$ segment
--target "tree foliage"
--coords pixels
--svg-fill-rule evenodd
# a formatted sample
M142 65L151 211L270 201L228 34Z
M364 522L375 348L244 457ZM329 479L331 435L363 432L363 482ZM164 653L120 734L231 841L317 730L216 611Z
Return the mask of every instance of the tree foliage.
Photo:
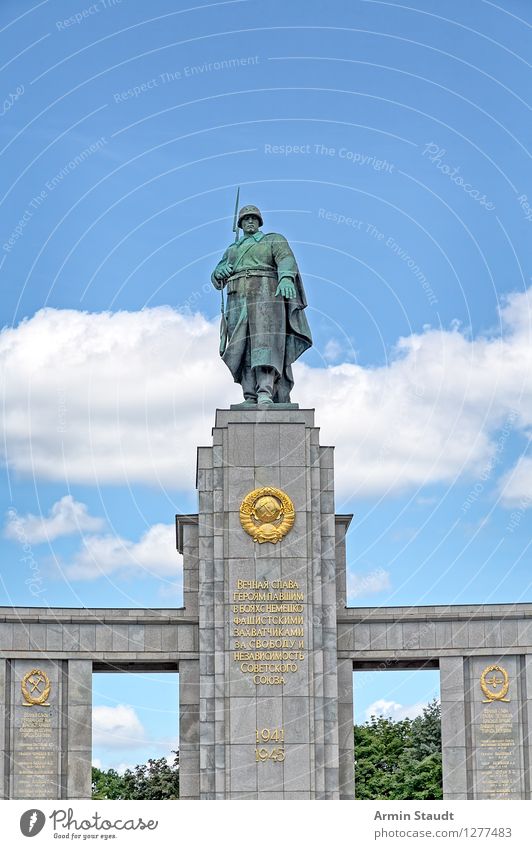
M442 799L441 738L440 704L434 699L423 711L422 715L415 718L395 721L390 718L373 716L368 722L354 727L355 754L355 791L357 799ZM146 763L127 770L123 775L112 769L106 771L92 767L92 799L124 799L179 799L179 757L176 751L173 764L169 764L165 758L151 759Z
M127 769L123 775L112 769L105 771L92 767L92 799L98 799L155 800L179 798L179 758L178 753L174 752L175 756L173 764L169 764L165 758L149 759L147 764L137 765L133 770Z
M368 722L354 727L355 750L355 793L357 799L442 799L441 736L441 710L436 699L424 708L422 715L415 718L395 721L390 718L372 716Z

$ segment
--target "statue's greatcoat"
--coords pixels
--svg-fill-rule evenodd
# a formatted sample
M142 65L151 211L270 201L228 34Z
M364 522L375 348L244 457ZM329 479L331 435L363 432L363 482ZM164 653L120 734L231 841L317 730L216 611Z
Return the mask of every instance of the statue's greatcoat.
M227 324L227 343L222 357L232 374L235 382L241 383L244 370L258 366L274 367L278 375L273 400L277 402L287 402L294 382L291 365L312 343L310 329L303 310L307 305L304 289L295 258L287 241L281 234L258 231L229 246L217 267L226 262L231 264L233 271L227 282L227 302L225 315ZM296 298L290 299L275 294L280 278L291 278L296 291ZM215 278L216 268L211 280L218 289L222 284Z

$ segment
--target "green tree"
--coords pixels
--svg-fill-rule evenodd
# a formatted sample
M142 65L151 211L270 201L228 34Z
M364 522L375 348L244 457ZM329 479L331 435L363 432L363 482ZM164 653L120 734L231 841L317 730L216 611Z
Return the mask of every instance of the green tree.
M400 769L400 758L406 747L410 730L411 721L407 719L395 722L390 718L372 716L370 720L363 725L355 726L355 753L356 797L362 799L391 799L402 798L396 794L397 779L396 775Z
M169 764L165 758L149 759L147 764L138 765L132 770L128 768L122 776L114 770L103 771L93 767L92 774L92 799L131 799L135 800L148 799L179 799L179 757L178 752L174 752L175 757L173 763Z
M355 752L355 791L357 799L442 799L442 792L440 704L435 700L423 709L423 714L413 720L407 719L395 721L389 717L372 717L368 722L354 727Z
M154 800L179 798L179 761L178 754L176 751L173 765L168 764L166 758L149 759L147 764L136 766L134 770L127 770L124 775L126 790L129 794L126 798L137 799L150 799Z
M126 787L123 776L113 769L105 771L92 766L92 799L110 799L114 800L132 798L126 794Z
M419 761L403 760L401 764L401 773L400 777L401 789L401 795L394 798L429 800L442 799L442 764L441 753L434 753Z
M441 707L437 699L433 699L423 710L422 715L415 718L412 722L411 735L409 745L409 751L414 759L421 760L426 756L441 752Z
M441 708L439 702L435 699L424 708L422 715L417 717L412 721L410 737L404 753L401 758L402 791L405 799L442 799L441 719Z

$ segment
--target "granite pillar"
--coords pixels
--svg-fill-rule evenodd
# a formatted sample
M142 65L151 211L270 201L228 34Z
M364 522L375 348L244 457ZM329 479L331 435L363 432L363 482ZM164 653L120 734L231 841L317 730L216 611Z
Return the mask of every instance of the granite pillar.
M65 771L64 782L65 797L69 799L85 799L91 797L92 730L92 683L93 665L91 660L71 659L65 662L66 690L63 701L64 711L62 718Z
M525 699L526 689L524 657L519 655L501 657L496 656L470 657L467 662L469 685L466 690L468 701L470 758L471 780L473 799L525 799L530 797L528 750L525 745L527 720ZM494 698L493 693L501 694L504 683L505 673L508 677L508 689L504 698ZM480 687L483 679L484 690Z
M8 792L7 797L17 799L59 799L65 796L65 767L63 743L63 701L65 685L63 663L40 659L8 661L8 720L6 724L7 744L6 766L9 766L7 778ZM32 700L37 694L39 685L43 694L49 686L49 694L42 704L29 704L22 691L24 685ZM39 670L31 676L32 670ZM41 684L36 684L38 678Z
M441 692L443 780L444 799L530 799L530 749L529 724L530 712L528 695L530 688L529 667L526 656L515 655L485 655L440 658Z
M199 739L199 660L186 660L179 663L179 711L180 715L179 734L179 769L180 799L188 800L199 798L200 750L198 743Z
M198 453L199 685L199 797L207 799L334 799L340 797L339 764L337 644L336 623L337 604L333 467L332 449L320 447L312 410L217 410L212 448L200 448ZM256 542L241 526L239 511L243 498L259 487L276 487L288 495L295 507L295 525L280 542Z
M466 703L464 657L440 657L440 681L443 793L445 799L460 799L471 798L468 794L468 771L467 767L468 749L466 742Z
M3 761L3 798L20 799L45 799L90 798L91 790L92 716L92 662L88 660L52 660L41 656L3 661L4 713L2 735Z

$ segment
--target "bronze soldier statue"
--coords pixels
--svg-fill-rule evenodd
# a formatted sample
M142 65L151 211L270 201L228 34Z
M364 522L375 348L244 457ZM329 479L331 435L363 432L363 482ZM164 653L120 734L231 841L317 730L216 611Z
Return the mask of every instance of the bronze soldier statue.
M295 258L286 239L278 233L264 233L259 229L263 224L262 216L257 206L247 205L238 212L237 229L242 228L244 235L228 247L211 276L213 285L218 289L227 289L227 304L222 321L220 354L233 375L234 381L241 384L245 400L241 406L269 407L277 403L290 403L290 393L294 383L291 364L313 343L304 310L307 305L304 289Z

